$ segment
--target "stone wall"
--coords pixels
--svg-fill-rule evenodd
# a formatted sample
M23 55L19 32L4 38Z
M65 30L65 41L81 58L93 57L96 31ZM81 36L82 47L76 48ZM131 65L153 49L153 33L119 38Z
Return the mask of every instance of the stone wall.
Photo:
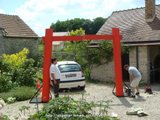
M31 57L32 56L33 56L37 54L38 50L38 40L37 40L33 38L19 38L3 37L0 33L0 57L3 53L10 54L16 53L20 51L24 48L24 47L29 49Z
M106 63L108 64L97 65L93 65L93 67L91 71L91 79L101 81L103 82L114 81L114 62L112 61L110 62Z
M137 67L140 71L142 74L142 78L144 81L145 82L146 82L150 80L150 66L149 51L148 46L138 46L140 47L135 48L137 47L132 47L129 55L130 65L133 66Z
M2 30L0 30L0 57L4 52L4 43L3 45L4 42L3 41Z
M140 47L136 46L138 47L131 47L131 49L129 55L129 64L132 66L134 66L138 68L142 74L142 80L143 78L144 82L146 82L150 80L150 62L149 51L149 47L147 46L138 46ZM112 61L106 64L98 65L94 65L91 71L91 79L97 80L105 82L110 81L114 81L114 62Z
M140 57L139 62L139 68L142 73L142 78L145 82L150 81L150 61L149 57L150 59L149 54L149 49L148 48L150 47L146 46L140 46L139 49L139 59Z
M129 54L129 63L132 67L133 66L137 67L136 60L136 47L131 47Z

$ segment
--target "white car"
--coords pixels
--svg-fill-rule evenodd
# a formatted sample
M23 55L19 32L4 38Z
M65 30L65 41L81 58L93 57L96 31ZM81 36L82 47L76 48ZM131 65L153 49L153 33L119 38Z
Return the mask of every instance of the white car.
M58 68L60 75L60 89L63 88L69 88L67 89L74 88L79 88L83 90L85 89L85 77L82 71L81 67L77 62L73 61L58 61L56 65L57 69Z

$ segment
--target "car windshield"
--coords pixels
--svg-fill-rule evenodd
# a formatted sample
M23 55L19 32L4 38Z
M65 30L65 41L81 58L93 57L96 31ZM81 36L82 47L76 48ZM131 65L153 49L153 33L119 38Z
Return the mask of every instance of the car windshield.
M64 72L74 72L82 70L81 69L79 65L77 64L62 64L64 65L59 65L58 67L61 73Z

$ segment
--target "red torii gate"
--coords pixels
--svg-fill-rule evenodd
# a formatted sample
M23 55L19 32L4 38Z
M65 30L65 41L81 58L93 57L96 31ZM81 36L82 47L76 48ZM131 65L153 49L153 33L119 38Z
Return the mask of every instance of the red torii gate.
M49 97L50 90L50 86L49 69L51 64L52 50L52 41L74 41L91 40L113 40L113 45L114 63L115 78L116 88L116 96L119 97L123 96L123 90L122 77L121 54L121 50L120 41L122 37L119 32L119 29L117 28L113 28L112 31L112 35L93 35L75 36L53 36L53 34L54 34L52 29L46 29L46 32L44 37L42 37L42 38L44 42L44 55L43 72L43 83L42 98L42 102L48 102L50 98Z

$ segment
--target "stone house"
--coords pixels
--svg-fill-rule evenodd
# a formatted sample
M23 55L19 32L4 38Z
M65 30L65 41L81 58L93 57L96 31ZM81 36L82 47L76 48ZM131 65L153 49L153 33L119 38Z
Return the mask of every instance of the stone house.
M38 43L38 37L36 33L18 16L16 15L12 15L0 14L0 56L4 53L9 54L16 53L22 50L24 47L29 49L30 53L30 55L35 55L37 53Z
M63 49L64 47L64 41L56 41L52 42L52 50L54 51L58 51ZM53 36L68 36L69 34L69 32L55 32L54 31Z
M121 42L126 46L130 46L130 50L129 54L122 55L122 65L128 63L133 66L137 67L142 73L143 78L142 78L145 82L149 82L153 83L158 82L160 83L160 5L155 5L155 0L145 0L145 7L132 9L125 10L121 11L117 11L113 12L111 16L109 16L109 17L105 23L100 29L97 34L111 34L112 28L120 28L120 32L123 37ZM114 64L112 60L110 63L101 65L99 66L94 66L91 72L91 75L92 79L96 79L102 81L107 81L114 80L114 68L113 66ZM128 75L123 69L123 80L129 79Z

